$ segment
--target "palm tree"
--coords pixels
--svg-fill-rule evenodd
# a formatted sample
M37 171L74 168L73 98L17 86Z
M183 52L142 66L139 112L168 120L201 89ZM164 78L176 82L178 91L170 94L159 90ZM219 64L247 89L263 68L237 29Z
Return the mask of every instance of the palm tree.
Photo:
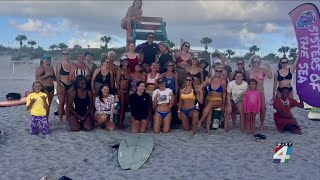
M88 49L90 48L90 45L87 45Z
M54 44L50 46L49 45L49 49L51 49L53 51L59 47L55 44Z
M25 35L19 35L14 39L19 42L20 46L20 48L22 48L23 42L24 41L28 40L27 39L27 36Z
M102 36L100 39L100 41L104 43L105 44L105 48L108 49L108 44L111 40L111 37L109 36Z
M76 44L75 46L74 44L74 49L76 50L81 51L82 47L80 45Z
M205 45L205 51L207 51L208 47L209 46L207 45L212 43L212 39L208 37L203 37L201 41L200 42L200 43Z
M228 58L232 57L231 56L235 54L235 52L230 49L227 49L226 52L228 54Z
M250 47L249 48L250 53L255 54L255 52L257 52L261 49L256 46L258 45L254 45Z
M60 50L67 49L69 47L64 43L60 43L59 42L58 47Z
M34 45L35 46L37 43L35 41L31 40L26 43L31 46L32 50Z
M282 47L278 49L279 54L280 53L283 53L283 57L286 57L286 52L289 52L290 48L291 47L286 46L282 46Z
M289 58L293 58L291 59L295 61L297 57L297 48L290 48Z

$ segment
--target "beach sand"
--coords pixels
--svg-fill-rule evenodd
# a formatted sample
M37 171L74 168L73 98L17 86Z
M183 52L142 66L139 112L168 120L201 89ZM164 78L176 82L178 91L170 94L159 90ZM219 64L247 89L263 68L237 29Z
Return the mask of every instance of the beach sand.
M57 104L53 102L50 115L50 122L53 134L48 134L44 140L41 136L32 136L29 132L29 126L30 112L23 106L0 108L0 130L5 132L0 141L0 180L9 180L39 180L43 175L53 179L57 179L64 175L76 180L117 179L243 179L247 180L268 179L320 179L320 136L319 132L320 122L308 120L307 116L308 110L295 108L293 112L302 129L303 135L296 135L288 133L279 133L276 129L273 119L273 109L270 103L273 80L266 80L267 115L266 122L267 130L263 133L267 135L266 143L257 143L252 135L242 134L239 129L239 120L236 128L232 128L227 134L221 129L213 131L211 135L206 135L203 128L192 138L190 132L184 132L180 129L174 130L168 134L153 134L149 128L148 135L154 137L154 149L149 159L139 170L122 170L117 160L117 150L108 146L112 143L118 142L124 137L130 135L129 129L125 131L119 130L111 132L96 129L91 132L70 132L66 123L60 128L58 124L58 117L52 114L57 108ZM34 69L37 65L27 64L15 65L15 74L12 76L12 67L9 56L1 56L0 60L2 64L0 70L0 100L4 100L7 93L12 92L23 93L25 89L30 89L34 78ZM288 164L273 164L273 156L275 147L278 142L292 142L293 146L290 160ZM259 117L257 118L257 127L260 123Z

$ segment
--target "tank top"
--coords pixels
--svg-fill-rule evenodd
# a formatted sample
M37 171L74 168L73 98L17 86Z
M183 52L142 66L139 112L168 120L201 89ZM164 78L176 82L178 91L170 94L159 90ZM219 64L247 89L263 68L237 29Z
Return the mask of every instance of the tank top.
M90 98L88 94L88 91L86 91L86 97L83 99L81 99L78 95L77 89L76 91L76 95L74 100L75 110L78 115L83 116L87 113L89 104L90 104Z
M132 74L135 70L135 66L139 63L139 60L137 56L133 59L131 59L127 56L129 64L128 63L128 68Z
M100 70L96 77L96 80L94 81L101 83L105 83L110 84L111 82L111 76L109 71L108 74L105 76L102 75Z
M166 87L170 89L174 92L175 92L176 80L175 76L171 77L173 78L167 78L165 75L163 78L165 82Z

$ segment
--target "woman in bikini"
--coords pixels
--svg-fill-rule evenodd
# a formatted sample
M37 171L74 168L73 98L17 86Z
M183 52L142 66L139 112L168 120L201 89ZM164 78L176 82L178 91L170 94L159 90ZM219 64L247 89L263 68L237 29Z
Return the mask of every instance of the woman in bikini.
M188 74L189 75L193 76L194 80L194 83L192 83L196 86L201 85L199 84L203 83L204 79L203 74L203 70L200 66L199 61L196 57L194 57L191 59L191 63L192 62L190 67L186 70Z
M281 92L280 94L281 88L285 87L289 88L290 91L289 98L293 98L293 89L291 84L293 75L291 74L295 72L296 67L297 59L291 67L288 67L288 59L285 57L284 57L280 59L278 66L279 69L274 73L274 77L273 94L273 102L276 98L280 98L281 96Z
M95 98L97 94L99 94L100 87L105 84L108 84L111 88L112 91L113 87L113 75L109 68L109 64L110 62L108 57L106 53L102 53L101 55L101 59L100 59L102 66L98 67L95 71L92 78L91 83L91 87L93 95L93 98Z
M166 86L166 87L172 90L174 95L174 103L171 109L172 117L172 128L176 128L180 123L178 120L177 106L178 98L177 96L179 87L178 80L178 75L175 71L174 65L175 65L173 61L168 61L165 65L166 72L160 75L162 76L165 82Z
M153 132L156 133L160 133L161 127L162 126L163 128L163 132L167 134L170 130L172 116L171 113L171 108L174 102L174 98L172 90L168 88L166 88L165 84L164 79L160 78L156 80L159 88L155 90L154 91L152 95L153 107L155 110L153 121Z
M137 64L141 64L142 63L140 59L140 57L138 53L135 53L135 47L136 49L135 43L131 42L129 46L129 50L126 54L126 58L127 57L129 62L129 66L128 67L131 73L133 73L135 71L135 67Z
M98 127L99 128L103 128L107 130L111 131L115 129L115 125L113 121L114 114L115 110L115 96L111 94L111 88L109 85L105 84L103 84L100 88L98 92L98 96L95 99L95 113L94 118L97 123Z
M261 57L257 55L255 55L250 58L251 65L251 69L247 72L248 78L246 79L254 79L258 82L257 87L257 91L258 89L261 93L261 105L260 118L261 122L260 126L260 130L263 130L266 113L266 104L264 90L264 81L265 77L272 79L272 72L270 68L269 64L265 64L266 68L264 68L260 67L261 63Z
M211 123L212 111L214 109L220 108L223 113L225 108L226 94L227 84L226 79L222 78L223 68L220 63L220 65L215 66L214 71L215 69L215 73L213 77L207 79L200 85L200 89L202 89L207 86L208 86L208 92L207 96L205 100L205 107L202 113L201 119L199 120L198 127L201 127L202 122L206 119L206 130L208 134L209 132Z
M195 88L193 84L194 80L193 76L188 74L186 77L185 82L185 86L180 93L180 99L178 111L178 116L181 121L182 121L183 129L185 131L190 131L192 128L192 134L195 135L199 120L199 112L196 108L196 102L199 102L201 105L203 102L203 91L199 88ZM191 123L190 125L190 121L191 119Z
M164 42L160 42L159 45L159 52L160 52L156 57L156 62L160 63L159 64L159 70L160 68L159 72L162 73L166 72L166 70L165 66L167 62L172 61L174 62L174 53L170 51L169 46Z
M135 21L139 21L141 17L142 13L141 6L142 8L142 0L134 0L133 5L129 7L125 17L122 21L121 23L121 27L126 30L127 30L127 40L126 51L128 51L128 48L130 43L132 32L132 26Z
M57 64L56 68L57 76L57 91L59 102L58 112L59 114L59 120L62 124L63 123L64 107L67 101L67 94L69 90L73 85L70 80L69 77L72 64L71 60L69 58L69 51L64 49L62 53L63 59L61 62L62 63ZM67 111L66 114L69 114Z
M78 76L82 76L89 80L91 79L90 75L90 71L87 65L85 64L84 60L84 54L81 52L77 54L77 62L72 65L71 70L69 75L69 79L73 82L75 81Z
M130 74L130 94L132 94L136 92L137 90L137 82L141 81L144 82L146 81L146 76L143 72L142 74L142 68L140 64L136 64L135 66L135 70L134 72Z
M48 97L48 101L49 103L48 105L47 120L49 115L50 110L50 106L54 95L54 81L56 81L56 78L54 70L52 66L51 65L51 56L45 54L40 62L40 66L36 69L35 77L36 81L40 81L44 87L46 91L46 93Z
M129 103L129 93L130 87L129 89L130 77L130 73L128 67L128 59L125 55L123 58L122 56L121 62L120 69L118 69L116 76L117 92L120 102L119 124L119 126L120 129L125 129L124 123L125 113Z
M91 51L87 51L86 53L85 51L85 62L87 66L89 69L90 75L90 79L88 79L88 82L87 89L91 90L92 93L93 91L93 89L91 89L91 82L93 75L94 72L97 67L98 66L94 63L93 62L93 53Z
M176 63L177 67L176 70L179 75L179 86L181 87L184 82L185 82L185 78L187 74L187 73L186 69L190 66L191 62L191 56L189 53L190 48L190 44L188 42L184 42L181 46L180 51L176 53L175 54Z
M115 84L116 80L116 76L115 76L117 72L118 68L118 67L114 62L116 57L116 53L113 51L109 51L107 55L108 55L109 61L109 68L112 73L114 76L114 81L113 81ZM113 86L114 87L116 87L114 83ZM113 89L115 90L117 89ZM115 92L117 91L113 91Z
M71 113L68 119L69 124L71 132L72 131L78 131L82 129L86 131L91 131L93 128L93 119L91 115L92 109L92 92L86 89L87 83L87 81L85 77L80 75L81 76L77 76L77 78L75 82L75 87L70 90L68 94L69 99L68 97L67 107Z
M158 72L158 64L154 62L155 63L152 63L150 68L151 70L151 72L147 74L146 81L146 93L150 94L151 97L153 92L157 87L157 79L161 77L161 76ZM154 122L153 121L152 117L153 113L152 103L150 103L148 114L148 118L150 123Z

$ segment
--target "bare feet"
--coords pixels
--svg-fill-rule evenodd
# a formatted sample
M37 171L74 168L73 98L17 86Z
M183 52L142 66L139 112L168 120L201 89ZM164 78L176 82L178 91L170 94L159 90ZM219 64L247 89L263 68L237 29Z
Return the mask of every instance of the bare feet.
M197 128L200 128L204 120L205 119L200 119L198 123Z

